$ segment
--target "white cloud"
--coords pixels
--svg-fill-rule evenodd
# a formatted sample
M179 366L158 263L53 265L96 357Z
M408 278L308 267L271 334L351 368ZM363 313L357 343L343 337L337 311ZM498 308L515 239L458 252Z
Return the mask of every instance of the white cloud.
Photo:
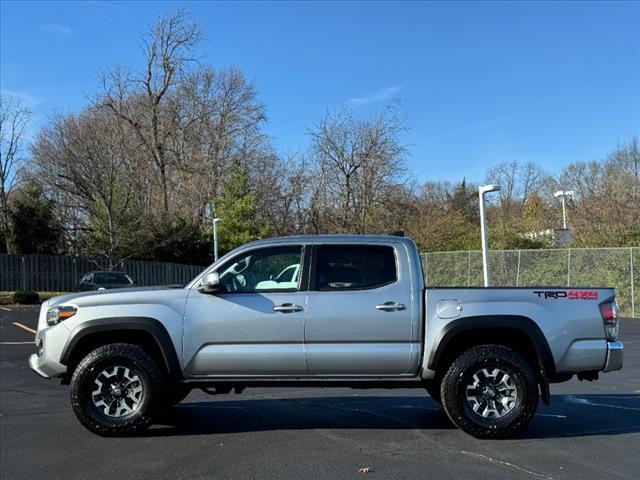
M27 93L12 90L2 89L1 88L0 93L3 97L12 97L21 100L27 104L32 106L40 101L37 98Z
M73 30L63 25L55 23L47 23L49 24L40 25L40 29L45 32L50 33L66 35L72 34Z
M402 85L395 85L390 87L384 88L366 96L353 98L349 100L350 103L357 106L364 105L371 103L383 101L390 99L402 90Z

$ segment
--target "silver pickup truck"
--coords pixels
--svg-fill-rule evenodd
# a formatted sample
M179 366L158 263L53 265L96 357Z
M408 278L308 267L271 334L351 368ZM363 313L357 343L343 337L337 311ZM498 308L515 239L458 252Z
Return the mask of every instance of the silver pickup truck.
M423 388L442 406L453 423L475 437L504 438L523 428L535 414L539 401L550 402L549 384L565 381L576 375L581 379L596 380L599 373L622 368L623 346L618 340L615 293L612 288L425 288L420 256L413 240L394 236L339 236L278 237L254 242L234 250L209 267L183 288L144 288L101 291L56 297L42 305L36 337L37 352L29 358L30 368L43 377L58 377L70 384L72 409L83 426L100 435L120 435L148 428L157 412L181 401L195 387L212 394L239 393L248 386L333 386L357 388Z

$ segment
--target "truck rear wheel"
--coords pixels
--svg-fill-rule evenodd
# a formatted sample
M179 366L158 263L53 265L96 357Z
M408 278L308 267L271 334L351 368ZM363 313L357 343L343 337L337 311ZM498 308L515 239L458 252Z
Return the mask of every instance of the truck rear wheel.
M149 427L153 416L162 404L161 400L166 394L162 372L154 360L140 346L124 343L115 343L102 346L89 353L77 366L71 379L70 386L71 404L76 417L88 430L103 436L125 435L141 431Z
M482 345L471 348L460 355L451 365L444 376L441 387L441 394L445 411L452 422L462 430L478 438L506 438L524 428L533 417L537 409L539 398L538 388L534 373L530 366L521 356L511 349L500 345Z

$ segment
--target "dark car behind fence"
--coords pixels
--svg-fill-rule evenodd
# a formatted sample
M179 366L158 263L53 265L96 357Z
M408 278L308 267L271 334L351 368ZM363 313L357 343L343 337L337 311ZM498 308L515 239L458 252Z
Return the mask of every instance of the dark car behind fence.
M100 270L107 270L108 264L104 259L96 259L72 256L42 255L26 255L0 254L0 291L30 290L37 291L74 291L80 279L88 272ZM203 270L204 266L186 265L182 264L134 260L125 260L121 266L115 270L126 272L134 281L139 286L186 284Z

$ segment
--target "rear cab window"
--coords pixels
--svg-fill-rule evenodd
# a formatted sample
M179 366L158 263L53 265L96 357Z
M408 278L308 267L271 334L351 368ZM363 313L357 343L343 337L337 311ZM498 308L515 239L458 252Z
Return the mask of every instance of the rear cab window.
M364 290L376 288L393 283L398 279L395 250L392 246L380 245L319 245L317 249L315 265L314 286L316 291Z

